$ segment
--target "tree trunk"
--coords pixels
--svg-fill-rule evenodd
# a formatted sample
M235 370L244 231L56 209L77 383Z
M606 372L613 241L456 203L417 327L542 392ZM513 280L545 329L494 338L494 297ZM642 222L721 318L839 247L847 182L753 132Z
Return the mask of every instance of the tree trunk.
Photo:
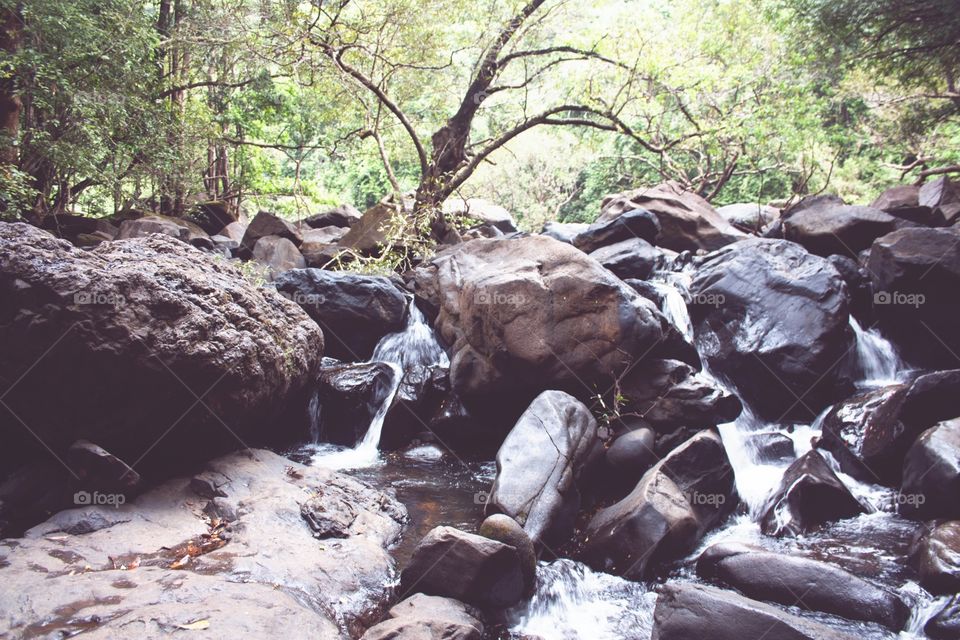
M18 160L17 144L19 132L19 122L22 103L17 90L15 75L0 79L0 139L0 164L16 165ZM23 24L21 17L22 4L18 3L15 8L8 8L0 11L0 50L8 57L18 52L22 44Z

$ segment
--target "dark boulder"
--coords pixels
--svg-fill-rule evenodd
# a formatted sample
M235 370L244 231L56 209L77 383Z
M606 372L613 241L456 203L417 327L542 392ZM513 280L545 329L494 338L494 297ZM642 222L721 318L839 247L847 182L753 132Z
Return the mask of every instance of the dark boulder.
M403 328L407 305L407 299L391 280L382 276L370 276L347 272L312 269L286 271L277 278L274 283L280 293L297 303L323 328L327 341L327 351L330 356L345 361L364 361L370 358L377 343L385 335Z
M58 237L69 240L75 244L81 244L80 238L84 236L97 237L101 241L114 239L117 235L119 230L116 224L105 218L96 218L74 214L60 213L45 216L41 222L41 227L49 231Z
M421 540L401 575L401 589L408 592L413 589L432 595L452 598L480 607L505 608L517 603L524 595L524 574L520 557L515 547L485 537L464 532L451 527L441 526L432 530Z
M960 595L953 597L938 613L925 624L924 630L927 635L935 640L960 640Z
M618 436L607 450L605 458L609 470L610 482L614 483L619 487L628 489L633 488L647 470L660 459L655 450L656 442L656 434L650 429L642 427L637 429L630 430Z
M660 224L654 214L644 209L637 208L629 210L609 219L599 219L574 238L573 245L587 253L591 253L603 247L634 238L639 238L653 245L660 234Z
M318 214L313 215L305 219L304 223L308 226L316 229L333 226L334 227L351 227L361 219L362 213L351 205L344 204L337 207Z
M921 186L918 195L919 205L933 208L933 220L940 225L945 226L953 225L960 217L960 188L945 175Z
M206 232L207 234L214 235L220 232L225 226L237 222L237 215L235 209L231 208L227 203L220 201L210 201L197 204L188 214L188 218Z
M645 473L633 491L623 500L598 512L589 522L583 554L586 561L597 569L632 579L645 579L664 563L689 553L708 530L718 524L735 506L734 476L719 436L711 431L704 431L691 438Z
M756 203L737 203L720 207L715 211L728 222L741 231L756 234L760 233L779 218L779 210L773 207Z
M484 519L478 531L479 535L514 547L518 552L524 577L525 596L531 596L536 585L537 556L533 542L527 533L516 520L504 514L493 514Z
M825 204L821 206L813 205L793 213L783 221L784 238L798 243L812 253L820 256L843 255L857 260L859 252L870 247L875 239L895 230L902 223L898 219L880 210L868 207L847 205Z
M395 372L388 364L380 362L360 363L341 363L325 359L318 376L318 393L320 408L320 441L354 447L366 433L374 416L393 387Z
M933 207L920 205L919 200L920 187L913 185L900 185L890 188L883 192L869 207L881 210L898 218L929 226L934 226Z
M851 314L865 324L871 322L873 315L873 291L869 272L860 266L855 260L843 255L831 255L827 258L840 275L846 285L850 303L849 305Z
M632 238L599 248L589 255L621 279L634 278L644 280L661 264L664 258L663 253L648 242L640 238Z
M488 509L507 514L520 524L535 543L562 544L572 534L581 499L579 482L586 466L602 454L603 444L597 435L597 424L589 409L575 398L561 391L544 391L534 400L510 432L497 454L497 474L491 492Z
M956 368L960 364L955 354L960 353L960 333L956 329L956 318L960 316L960 300L954 293L960 289L960 231L951 228L937 229L916 227L897 230L876 240L871 249L867 267L873 279L875 311L881 329L898 347L908 362L928 368Z
M825 406L852 389L850 377L841 367L853 348L846 290L839 273L827 260L810 254L798 245L787 241L756 238L742 241L706 256L697 269L691 287L692 303L689 308L701 349L713 371L733 383L744 400L764 418L777 420L792 416L812 418Z
M70 446L66 460L69 467L75 475L75 487L88 492L121 493L131 498L141 481L140 475L126 463L104 449L86 440L79 440Z
M920 584L929 592L938 595L960 593L960 520L926 524L913 543L910 554L911 561L920 576Z
M303 240L300 229L294 224L274 214L260 210L247 227L241 242L241 257L249 257L252 253L257 242L262 238L269 236L277 236L289 240L295 247L299 247Z
M900 513L912 518L922 519L945 518L960 518L960 417L939 424L922 433L910 448L905 458L899 506Z
M590 225L586 223L564 223L552 221L546 221L541 230L542 234L572 245L576 237L588 229Z
M826 523L855 516L866 511L865 507L854 497L829 466L822 456L814 450L799 458L787 468L779 485L769 502L761 522L762 531L770 535L796 535L810 531Z

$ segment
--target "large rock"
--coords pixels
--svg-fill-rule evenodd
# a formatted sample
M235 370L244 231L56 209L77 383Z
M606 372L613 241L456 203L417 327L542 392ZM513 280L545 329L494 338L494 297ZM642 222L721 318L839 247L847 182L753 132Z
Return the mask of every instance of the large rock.
M525 530L512 518L504 514L493 514L484 519L478 531L479 535L514 547L518 552L524 579L524 595L528 597L532 595L536 586L537 555L533 542Z
M689 250L694 251L701 249L712 251L747 237L744 233L732 226L705 200L693 192L686 191L676 182L668 182L652 188L643 188L605 197L601 207L601 214L597 222L611 222L626 212L637 209L646 210L657 216L661 230L655 244L679 252Z
M960 594L952 598L940 611L925 624L924 630L927 635L935 640L960 640Z
M305 467L269 451L251 450L223 457L207 465L208 472L226 480L217 499L199 499L187 490L187 478L173 479L133 501L118 505L86 506L62 512L18 539L0 544L0 575L10 592L0 602L0 635L7 637L70 635L81 630L91 638L156 637L178 632L220 639L297 634L321 638L356 637L389 595L388 583L396 576L386 547L398 540L405 514L402 504L358 481L317 467ZM323 504L336 512L349 504L354 516L340 538L317 540L300 515L300 503L315 494L325 495Z
M590 225L586 223L564 223L552 221L548 221L544 223L541 233L542 234L572 245L576 237L588 229Z
M715 211L724 219L738 229L744 232L758 234L778 219L780 214L779 210L773 207L756 203L737 203L720 207Z
M918 193L918 203L922 206L930 207L933 211L933 220L943 226L953 225L960 217L960 188L947 176L942 176L921 186Z
M331 226L304 230L302 235L304 245L308 243L315 244L334 244L347 233L348 229L344 227Z
M123 239L140 238L156 233L173 237L199 248L212 249L213 244L208 234L196 224L187 220L158 215L148 215L137 219L124 221L120 227L115 239Z
M922 432L939 422L960 415L960 369L928 373L909 382L861 392L832 407L822 421L822 435L817 446L830 452L845 472L864 482L900 486L904 458L911 445Z
M573 532L574 522L580 507L580 490L578 483L586 465L602 453L603 443L597 436L597 424L589 409L575 398L561 391L545 391L536 398L510 432L497 454L497 473L487 508L509 515L521 524L534 542L551 545L564 543Z
M948 521L940 523L932 523L926 526L915 541L911 549L911 560L920 576L920 584L929 592L935 594L951 594L960 592L960 521Z
M346 361L365 361L371 356L377 343L384 335L397 331L403 327L407 304L404 294L387 277L316 269L303 269L284 272L274 282L279 292L297 303L323 328L327 341L328 355Z
M306 267L306 261L294 243L285 238L277 236L266 236L257 240L252 253L252 259L266 268L267 279L273 280L281 273L295 269L302 269Z
M885 190L869 207L881 210L894 216L921 224L933 226L933 208L919 204L919 197L920 187L913 185L899 185Z
M736 589L749 598L838 615L848 619L875 622L899 632L910 616L910 609L898 596L842 569L823 562L784 554L744 548L739 544L723 543L709 548L702 554L697 566L697 572L702 577L718 581Z
M313 215L305 219L304 222L309 227L317 229L331 226L338 227L351 227L355 224L360 221L363 214L350 204L344 204L321 213Z
M855 516L866 511L865 507L854 497L817 451L812 450L796 460L785 471L779 486L770 499L761 522L763 532L772 535L796 535L810 531L826 523Z
M413 588L427 594L452 598L480 607L505 608L517 603L524 594L524 577L520 558L516 549L512 546L477 535L464 532L451 527L441 526L430 531L416 547L408 565L404 569L401 576L401 588L408 592Z
M661 564L689 553L708 530L717 524L734 506L735 497L733 472L719 436L708 430L693 437L644 474L634 490L623 500L598 512L589 522L583 556L596 569L634 579L645 579Z
M954 292L960 289L960 229L905 228L895 231L876 240L871 249L867 267L872 276L875 294L875 314L885 335L900 347L900 351L908 362L930 368L956 368L958 364L955 354L960 352L960 333L956 329L956 319L960 314L960 301Z
M631 239L640 239L650 244L654 243L660 232L660 224L655 214L643 209L632 209L610 219L599 219L573 239L573 245L587 253L591 253L601 248Z
M388 619L367 630L360 640L481 640L484 628L479 620L480 614L470 606L452 599L418 593L394 605L388 613Z
M274 214L260 210L247 227L242 240L240 248L245 257L252 253L258 241L262 238L269 236L276 236L287 239L299 248L303 240L301 232L298 226Z
M826 257L834 254L845 255L856 260L860 252L870 247L875 239L895 230L901 223L898 219L880 210L862 206L842 205L825 203L820 206L809 206L797 212L793 212L783 220L784 238L798 243L814 254Z
M91 440L137 468L173 454L178 461L205 456L214 448L287 437L304 426L292 420L277 420L285 404L293 407L311 380L324 349L322 331L296 305L269 290L254 288L237 270L181 242L160 235L107 243L91 251L80 251L38 229L22 224L1 224L0 239L0 385L9 391L3 398L13 413L3 411L0 424L8 452L43 444L60 453L78 439Z
M233 223L237 223L237 216L236 209L231 207L226 203L222 201L208 201L196 205L188 214L191 221L198 225L206 233L212 235L216 234L225 227Z
M593 260L571 246L541 235L511 239L472 240L444 253L416 271L416 292L439 308L435 327L445 343L451 345L451 380L454 390L466 401L508 395L527 402L539 392L550 388L566 390L581 398L595 395L597 382L607 389L611 377L625 370L635 359L663 350L673 328L650 301L644 299Z
M453 196L447 199L443 204L442 210L446 216L461 224L467 220L475 221L481 225L489 225L504 233L516 232L517 228L512 216L505 208L480 198L471 198L465 199Z
M610 483L620 487L626 486L628 490L635 486L643 475L660 458L655 454L656 434L650 429L641 427L637 429L630 430L618 436L606 451L605 460L610 470Z
M905 459L899 513L918 519L949 518L960 518L960 417L939 424L922 433L909 449Z
M733 383L742 397L760 416L774 421L791 416L812 418L827 404L844 395L852 386L843 366L853 347L853 335L850 329L846 289L838 272L827 260L810 254L798 245L786 241L756 238L742 241L708 255L699 265L691 286L692 301L690 312L701 349L713 371Z
M321 441L354 447L366 433L374 416L393 388L396 373L390 365L382 362L356 363L342 363L325 359L319 373L317 382L319 403L319 436Z
M81 244L79 239L83 237L96 237L101 241L114 239L119 231L118 227L106 218L94 218L75 214L59 213L45 216L41 222L42 227L58 237L69 240L75 244Z
M860 637L837 631L820 623L788 613L775 607L749 599L732 592L697 584L668 584L661 589L654 613L654 626L652 640L691 640L705 638L712 640L737 640L765 638L769 640L854 640Z
M400 215L395 207L381 203L367 210L360 219L350 226L350 230L338 242L338 246L361 255L377 255L391 242L391 238L395 229L397 220Z
M602 247L590 253L591 257L622 279L630 278L643 280L647 279L654 269L660 265L664 259L664 253L641 238L632 238Z

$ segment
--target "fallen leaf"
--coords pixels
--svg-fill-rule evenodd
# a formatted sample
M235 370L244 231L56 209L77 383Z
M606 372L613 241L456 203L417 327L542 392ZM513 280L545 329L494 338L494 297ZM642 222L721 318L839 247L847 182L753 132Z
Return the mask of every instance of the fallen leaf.
M204 630L210 628L210 621L206 619L202 619L188 624L178 625L179 628L185 630Z
M180 569L184 567L189 563L190 559L190 555L186 555L181 558L173 563L170 567L172 569Z

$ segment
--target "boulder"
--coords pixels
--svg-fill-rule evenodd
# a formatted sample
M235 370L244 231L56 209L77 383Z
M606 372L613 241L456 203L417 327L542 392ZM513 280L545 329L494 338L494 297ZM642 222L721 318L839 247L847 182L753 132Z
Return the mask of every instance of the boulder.
M341 237L338 243L340 247L362 255L375 255L381 252L389 241L398 215L397 209L390 205L381 203L367 210L358 221L351 225L348 233Z
M341 363L331 359L324 359L317 381L317 391L320 405L319 440L353 447L359 443L368 430L374 416L393 388L396 374L391 366L382 362L356 363Z
M809 619L790 614L778 608L714 587L690 583L669 583L661 589L654 613L654 628L651 640L690 640L704 638L715 640L743 640L749 638L776 640L854 640L860 637L842 632Z
M158 215L147 215L137 219L125 221L121 223L116 239L140 238L156 233L172 237L199 248L212 249L213 245L207 233L197 225L187 220Z
M541 230L541 234L572 245L576 237L587 230L590 225L586 223L564 223L552 221L546 221Z
M505 208L480 198L463 198L454 196L447 199L443 204L442 208L445 215L460 226L469 220L475 221L481 225L488 225L495 228L504 233L516 232L517 228L512 216Z
M267 279L273 280L280 274L293 269L304 269L306 265L305 259L294 243L285 238L277 236L266 236L258 239L252 253L252 259L266 268Z
M610 471L609 475L618 486L634 487L643 475L659 458L655 452L656 434L650 429L641 427L637 429L630 430L617 437L611 446L607 449L605 459Z
M130 495L137 489L141 479L139 474L126 463L104 449L86 440L78 440L69 447L66 460L68 466L76 476L74 487L88 492L119 493Z
M208 462L207 470L229 479L217 501L233 509L235 520L228 522L204 514L206 502L187 492L187 478L175 478L124 504L89 505L61 512L23 537L0 544L0 567L11 596L0 599L0 635L6 637L72 635L82 630L93 638L159 637L173 633L197 633L217 639L289 635L292 629L306 637L328 638L355 637L390 595L389 584L395 575L387 547L398 540L405 517L404 507L391 497L349 477L316 467L306 467L269 451L253 449ZM300 515L300 505L308 496L321 493L332 503L347 502L356 514L344 537L318 541Z
M866 511L865 507L852 495L817 451L812 450L794 461L784 473L779 486L769 501L761 521L761 530L770 535L796 535L811 531L823 524L855 516Z
M960 640L960 595L953 597L940 611L925 624L924 631L929 637L935 640Z
M943 422L923 432L910 448L905 458L899 506L899 513L912 518L922 519L945 518L960 518L960 418Z
M245 258L252 253L258 241L262 238L269 236L276 236L287 239L297 248L301 245L303 240L300 229L294 224L274 214L260 210L247 227L241 242L241 250Z
M587 253L591 253L603 247L627 240L638 238L653 244L660 232L660 225L655 215L643 209L633 209L609 220L599 220L588 226L586 230L576 236L573 240L573 245Z
M960 286L960 231L952 228L938 229L916 227L897 230L876 240L871 249L867 267L872 277L874 290L875 313L884 334L895 343L908 362L928 368L952 368L957 366L956 353L960 353L960 332L956 331L956 319L960 313L960 301L954 293Z
M940 225L947 226L954 224L960 216L960 188L946 176L942 176L921 186L918 193L918 204L933 209L933 220Z
M142 473L147 465L168 473L170 456L181 462L208 456L212 451L244 442L273 442L299 432L304 422L278 419L282 412L306 406L306 393L323 352L323 332L299 307L272 291L255 288L234 267L163 234L108 243L89 251L79 250L32 226L0 223L0 385L8 390L3 401L13 411L0 414L0 429L7 449L22 455L38 446L38 439L60 455L79 438L95 442Z
M877 623L896 631L902 630L910 615L910 608L896 595L844 570L824 562L779 553L747 549L736 543L721 543L706 550L698 562L697 573L701 576L734 588L747 597L836 615L849 619Z
M758 234L778 219L780 214L779 210L774 207L757 203L737 203L716 208L717 213L725 220L739 230L748 233Z
M527 533L516 520L504 514L493 514L484 519L478 531L479 535L514 547L519 554L524 580L524 595L529 596L533 594L536 584L537 555L533 542Z
M433 529L419 542L401 576L401 589L408 592L414 588L426 594L452 598L483 608L505 608L517 603L523 597L524 589L523 567L518 552L513 546L446 526L441 526Z
M60 213L45 216L40 223L42 227L58 237L69 240L75 244L81 244L81 236L96 237L101 241L114 239L117 235L119 230L116 224L105 218L95 218L74 214Z
M734 507L735 499L733 472L719 436L711 431L702 431L675 450L645 473L633 491L621 501L596 513L588 524L583 555L587 562L599 570L633 579L646 579L663 563L689 553L708 530L719 523Z
M931 593L938 595L960 593L960 521L948 521L926 525L913 543L910 554L911 560L919 575L921 586Z
M334 244L347 233L348 229L346 227L330 226L325 226L327 227L307 229L303 231L303 245L308 244Z
M480 614L474 609L456 600L418 593L394 605L388 613L388 619L367 630L360 640L481 640L484 628L479 620Z
M210 201L197 204L188 214L189 219L196 224L208 234L214 235L227 226L237 222L237 218L236 211L232 209L227 203L220 201Z
M544 391L534 400L510 432L497 454L497 474L492 488L488 509L507 514L521 525L534 542L552 545L564 543L572 535L574 522L580 507L580 489L578 484L586 466L602 454L603 443L597 436L597 424L589 409L575 398L561 391Z
M853 335L850 329L846 289L838 272L827 260L810 254L798 245L787 241L756 238L742 241L708 255L700 262L691 285L692 304L688 306L702 352L713 371L733 383L742 398L762 417L774 421L793 416L812 419L828 404L852 390L850 376L842 366L853 348Z
M602 203L600 216L596 223L607 223L615 220L627 212L639 209L653 213L659 221L660 233L655 242L657 246L679 252L703 250L712 251L748 236L728 223L706 200L694 193L684 190L677 182L668 182L652 188L643 188L605 197ZM640 236L652 243L652 239Z
M239 245L241 243L246 232L247 227L239 222L231 222L223 227L218 233L218 235L224 236L234 241Z
M611 376L622 372L638 357L672 351L675 357L690 357L667 340L674 329L656 308L596 262L569 245L542 235L517 238L472 240L447 251L415 271L417 296L427 296L427 306L439 307L435 326L444 343L451 345L451 382L453 388L472 410L489 397L512 398L524 407L537 393L550 388L568 391L581 399L595 395L597 383L609 387Z
M929 226L934 226L933 208L929 206L923 206L919 204L919 197L920 187L913 185L898 185L885 190L870 206L871 208L881 210L898 218Z
M858 262L844 255L833 254L827 258L840 275L846 286L849 297L850 313L864 324L872 323L873 313L873 291L869 271L859 266Z
M350 227L359 222L363 214L350 204L344 204L337 207L309 217L303 221L308 226L316 229L333 226L336 227Z
M277 277L274 283L280 293L297 303L322 327L327 340L327 351L330 356L345 361L364 361L370 358L376 345L384 335L400 330L404 326L407 304L406 296L387 278L382 276L371 276L348 272L313 269L301 269L286 272Z
M880 210L869 207L825 203L821 205L812 205L791 213L783 222L784 238L796 242L814 254L826 257L835 254L857 259L859 252L870 247L875 239L893 231L902 223L896 218Z
M663 253L641 238L632 238L599 248L589 255L621 279L635 278L641 280L646 280L650 275L662 262L664 258Z

